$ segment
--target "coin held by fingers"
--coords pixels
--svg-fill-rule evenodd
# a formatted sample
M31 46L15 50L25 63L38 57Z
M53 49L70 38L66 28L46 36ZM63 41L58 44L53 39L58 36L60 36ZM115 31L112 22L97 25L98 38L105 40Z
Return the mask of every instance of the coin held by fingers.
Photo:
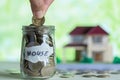
M32 22L33 25L39 27L37 26L42 26L44 24L45 20L45 18L44 17L47 10L51 4L54 0L30 0L32 13L33 13Z

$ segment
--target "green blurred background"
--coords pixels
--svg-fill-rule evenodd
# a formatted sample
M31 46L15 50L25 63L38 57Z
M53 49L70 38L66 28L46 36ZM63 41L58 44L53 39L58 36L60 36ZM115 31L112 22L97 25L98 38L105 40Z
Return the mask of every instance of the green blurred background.
M113 52L114 56L120 56L120 37L119 39L120 31L120 17L119 19L120 11L120 0L55 0L53 4L50 7L47 13L46 14L46 20L45 24L49 25L53 25L56 26L56 31L55 35L56 43L56 53L57 57L62 58L63 48L63 47L69 40L68 33L77 26L80 25L101 25L104 29L110 33L110 41L114 49L113 48ZM27 25L31 24L31 19L32 15L30 6L29 1L30 0L0 0L0 61L19 61L20 58L21 46L22 31L21 29L23 25ZM73 50L71 49L69 50L68 50L66 54L68 54L67 59L69 60L73 60L74 58L74 54L68 52L73 52Z

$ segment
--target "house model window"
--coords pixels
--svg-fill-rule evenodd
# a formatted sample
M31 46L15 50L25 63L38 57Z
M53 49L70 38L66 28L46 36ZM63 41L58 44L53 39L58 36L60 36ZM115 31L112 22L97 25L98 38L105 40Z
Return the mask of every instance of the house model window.
M101 36L94 36L92 37L93 43L102 43L102 41L103 37Z
M84 39L84 36L72 36L72 42L77 43L82 43Z

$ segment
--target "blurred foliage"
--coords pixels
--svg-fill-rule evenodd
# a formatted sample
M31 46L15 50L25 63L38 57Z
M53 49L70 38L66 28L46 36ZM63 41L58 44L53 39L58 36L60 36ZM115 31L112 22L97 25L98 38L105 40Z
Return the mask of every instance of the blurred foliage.
M113 61L114 64L120 64L120 57L115 57Z
M93 58L90 58L86 56L84 56L80 62L81 63L93 63L94 62Z
M57 64L60 64L62 62L61 59L59 59L58 57L56 58Z
M120 38L117 37L120 35L120 27L119 29L120 24L120 20L119 16L120 12L120 0L55 0L53 4L51 6L46 14L46 23L44 24L51 25L55 25L56 27L56 33L55 37L56 41L56 52L57 56L61 59L63 57L62 55L63 51L63 47L69 40L68 33L74 28L79 25L100 25L106 30L110 33L110 39L111 43L115 49L114 54L118 56L120 55L119 53L120 51ZM28 25L31 23L31 19L32 15L29 3L29 0L1 0L0 5L0 27L1 25L0 34L0 60L3 61L19 61L20 56L21 42L22 35L22 31L21 29L23 25ZM72 57L71 55L71 59L73 59Z

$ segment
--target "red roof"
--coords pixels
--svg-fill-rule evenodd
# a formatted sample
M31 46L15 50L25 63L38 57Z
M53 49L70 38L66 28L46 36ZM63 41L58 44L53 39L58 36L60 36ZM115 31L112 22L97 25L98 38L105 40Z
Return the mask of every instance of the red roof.
M70 35L93 35L97 34L104 35L108 35L108 33L99 26L86 26L88 27L84 26L80 26L76 27L71 33L70 31Z

